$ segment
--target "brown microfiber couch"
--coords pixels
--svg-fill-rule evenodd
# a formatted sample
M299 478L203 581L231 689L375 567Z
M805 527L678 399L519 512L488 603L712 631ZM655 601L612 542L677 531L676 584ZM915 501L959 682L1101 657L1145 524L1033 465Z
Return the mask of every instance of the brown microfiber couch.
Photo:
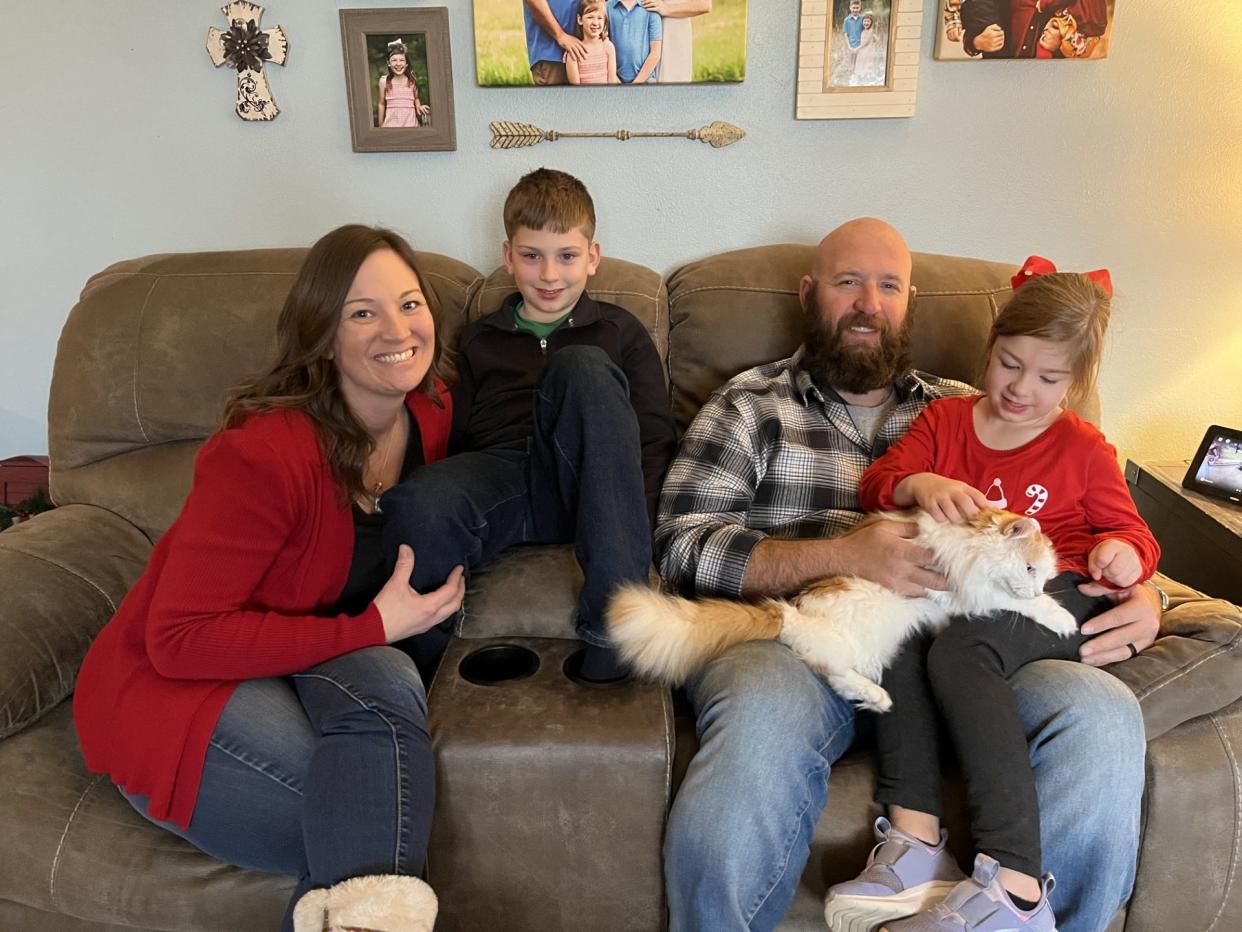
M84 651L141 572L154 541L174 518L188 489L194 452L216 423L225 389L263 360L271 348L275 316L304 252L288 249L153 256L116 264L90 279L61 336L49 406L52 494L60 507L0 536L0 930L225 929L276 929L293 881L225 866L138 818L105 778L84 771L67 701ZM532 547L517 551L473 578L463 621L431 689L432 723L439 768L437 812L428 876L440 895L443 930L659 930L663 923L660 841L667 809L694 743L693 725L668 693L649 684L585 687L569 677L575 650L570 619L578 573L567 548ZM1134 896L1112 928L1135 932L1242 929L1242 884L1239 880L1242 723L1239 609L1165 581L1175 600L1155 647L1113 669L1140 697L1150 738L1143 841ZM638 314L668 361L674 410L683 428L713 388L749 365L785 356L798 342L797 281L810 262L811 246L785 245L742 250L696 261L669 275L606 258L591 291ZM917 254L917 365L940 374L970 379L991 317L1006 297L1011 267L968 259ZM822 928L821 897L829 884L852 874L869 849L873 771L867 752L855 750L833 769L829 804L784 930ZM445 306L452 328L495 307L510 287L503 270L486 279L458 261L423 254L426 280ZM160 728L160 709L151 709L151 728Z

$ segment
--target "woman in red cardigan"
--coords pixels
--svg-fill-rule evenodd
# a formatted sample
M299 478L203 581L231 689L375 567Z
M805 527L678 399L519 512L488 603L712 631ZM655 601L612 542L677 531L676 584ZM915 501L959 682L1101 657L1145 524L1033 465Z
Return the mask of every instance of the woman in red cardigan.
M202 446L183 511L156 546L146 571L91 647L82 667L74 699L75 719L87 767L110 776L137 811L216 857L239 866L300 877L284 926L298 930L344 926L429 931L437 909L434 893L417 877L424 865L433 807L434 777L424 681L441 653L465 590L460 566L439 589L422 595L408 586L415 555L404 545L390 574L381 553L379 495L420 465L445 456L451 411L434 297L423 288L409 244L392 232L352 224L329 233L312 247L279 316L277 357L265 373L240 385L226 404L223 426Z

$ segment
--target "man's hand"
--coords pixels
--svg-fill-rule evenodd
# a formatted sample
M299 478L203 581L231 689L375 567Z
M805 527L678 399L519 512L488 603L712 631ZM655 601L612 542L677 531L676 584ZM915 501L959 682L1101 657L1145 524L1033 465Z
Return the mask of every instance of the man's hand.
M1128 588L1138 582L1142 569L1141 562L1136 550L1126 542L1110 538L1100 542L1091 551L1088 557L1088 572L1092 579L1098 581L1102 579L1118 588Z
M562 30L555 38L556 43L562 50L576 61L581 62L587 57L588 51L584 43L576 37Z
M913 474L902 480L894 490L894 497L903 500L907 497L911 498L917 506L928 512L937 522L944 523L962 524L989 505L983 493L966 483L941 476L934 473L926 472Z
M993 23L984 29L981 33L974 37L971 43L978 52L992 53L1001 51L1005 44L1005 34L1003 29L999 24Z
M1080 648L1080 658L1084 664L1100 666L1128 659L1133 655L1129 645L1133 645L1135 652L1140 652L1150 646L1158 636L1161 614L1159 595L1150 587L1142 585L1120 590L1113 590L1098 582L1080 584L1079 591L1089 596L1104 595L1115 603L1113 608L1087 621L1080 630L1090 638Z
M925 597L929 589L944 589L948 583L941 574L927 568L934 559L930 549L911 543L918 530L913 523L882 520L866 523L834 540L834 569L840 575L852 575L868 579L907 597Z

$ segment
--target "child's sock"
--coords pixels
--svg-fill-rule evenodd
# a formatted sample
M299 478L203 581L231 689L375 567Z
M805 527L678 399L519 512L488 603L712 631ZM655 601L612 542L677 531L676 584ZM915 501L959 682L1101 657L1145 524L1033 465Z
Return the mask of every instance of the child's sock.
M580 674L583 679L592 682L609 682L622 679L628 674L628 670L615 651L609 648L592 645L587 645L583 658Z
M1023 911L1028 912L1032 911L1037 907L1039 900L1032 901L1021 898L1012 893L1006 891L1013 904Z

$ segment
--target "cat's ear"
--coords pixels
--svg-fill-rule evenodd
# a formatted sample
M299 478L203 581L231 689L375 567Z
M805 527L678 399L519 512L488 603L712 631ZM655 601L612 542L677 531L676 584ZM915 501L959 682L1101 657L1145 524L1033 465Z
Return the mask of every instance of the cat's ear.
M1003 536L1016 539L1034 537L1041 532L1040 524L1036 519L1028 517L1022 517L1011 522L1004 527L1002 531Z

